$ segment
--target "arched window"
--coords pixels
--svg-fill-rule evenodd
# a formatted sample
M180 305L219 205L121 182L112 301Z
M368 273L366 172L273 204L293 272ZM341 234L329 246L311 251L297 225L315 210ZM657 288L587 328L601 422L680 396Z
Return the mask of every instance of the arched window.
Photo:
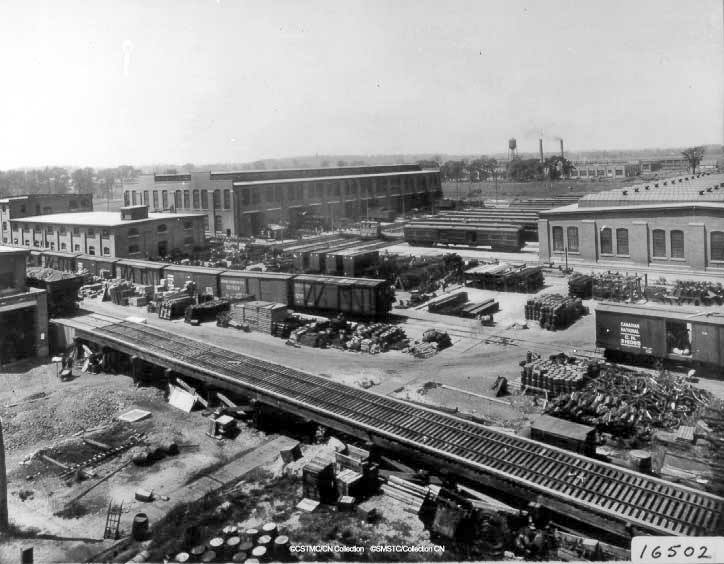
M555 226L552 230L553 247L553 251L564 251L563 232L563 228L560 226Z
M161 233L167 231L167 225L165 224L159 224L157 227L157 232Z
M713 231L710 236L711 246L711 260L718 261L724 261L724 232L720 231Z
M204 209L208 209L208 191L206 190L202 190L201 193L201 208Z
M683 231L679 230L672 230L670 234L670 239L671 257L681 259L685 258L684 235Z
M603 228L600 233L600 250L601 254L613 254L612 236L612 232L611 228Z
M666 257L666 235L664 230L658 229L652 230L652 257Z
M110 255L110 251L109 247L103 247L103 255L107 256Z
M579 252L579 245L578 228L572 226L567 228L567 232L568 250L572 252Z
M629 255L629 250L628 229L622 228L616 229L617 252L616 250L617 255Z

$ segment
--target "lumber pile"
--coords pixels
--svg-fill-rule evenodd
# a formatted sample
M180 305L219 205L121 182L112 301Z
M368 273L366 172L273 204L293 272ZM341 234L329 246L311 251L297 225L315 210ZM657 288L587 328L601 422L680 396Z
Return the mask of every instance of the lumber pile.
M494 313L500 310L499 303L491 297L482 302L474 303L469 303L464 306L460 312L461 317L468 318L476 318Z
M610 365L603 368L599 376L580 390L562 394L551 403L546 411L550 415L597 427L601 431L620 437L648 437L654 428L672 430L683 424L699 410L710 404L713 396L708 392L694 387L682 377L666 374L655 377L646 374L629 371Z
M538 266L527 266L523 264L515 264L502 263L489 265L476 266L465 271L464 276L467 284L476 287L495 291L528 293L537 291L543 287L544 279L542 268Z
M581 299L591 299L593 294L593 276L578 273L574 273L568 282L569 296Z
M526 360L521 362L522 367L521 374L521 385L547 390L556 396L562 393L569 393L582 389L589 380L596 377L600 369L600 363L568 356L564 354L552 355L548 359L533 358L529 352Z
M280 336L288 335L289 341L303 346L318 347L330 347L346 350L375 354L391 350L401 350L409 347L409 341L403 329L395 325L384 323L349 322L341 319L320 321L294 317L283 325L277 325L273 331Z
M269 334L273 333L274 325L285 321L288 315L287 307L285 304L263 301L248 301L234 304L230 311L231 321L242 324L246 324L253 330Z
M429 487L419 485L414 483L394 476L389 476L387 483L382 485L381 489L384 494L404 504L404 510L417 515L422 507L430 492Z
M463 305L468 301L468 294L464 291L458 291L438 298L428 303L428 312L433 313L455 313L460 310Z
M606 272L608 273L592 274L592 299L612 301L635 301L640 300L643 296L641 284L642 278L636 275L623 274L616 272Z
M581 300L567 297L557 294L550 294L532 298L527 300L525 307L525 318L528 320L535 320L540 322L540 326L547 330L552 330L563 329L569 326L577 320L580 316L588 313L588 308L582 305Z

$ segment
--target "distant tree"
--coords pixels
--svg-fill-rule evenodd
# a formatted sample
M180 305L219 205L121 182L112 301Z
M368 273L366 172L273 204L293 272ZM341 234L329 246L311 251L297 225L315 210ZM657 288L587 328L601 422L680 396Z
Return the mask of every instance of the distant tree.
M419 166L424 169L430 169L439 168L440 166L439 161L431 160L419 160L415 163Z
M319 165L323 168L327 168L330 167L330 161L328 160L322 160L321 164Z
M94 168L86 167L74 170L71 176L76 192L83 193L90 193L94 191L95 181L95 173Z
M537 159L533 158L534 159L517 159L510 162L508 166L508 175L512 180L519 181L543 180L544 176L543 164Z
M545 161L544 167L548 174L548 178L551 180L556 180L569 177L571 172L574 167L573 163L567 159L558 155L547 158Z
M468 167L470 174L471 181L475 175L482 180L486 179L493 175L497 165L497 160L483 155L481 158L472 160Z
M692 174L696 174L696 169L699 165L704 155L706 149L702 146L697 146L686 149L680 153L687 159Z
M347 166L347 162L344 160L338 160L336 164L337 167L343 167Z
M460 181L463 177L468 163L464 160L459 161L449 160L444 163L441 167L441 175L445 180L452 181Z
M252 168L255 170L266 170L266 165L264 161L260 160L252 163Z
M195 165L192 163L187 163L183 165L182 165L181 169L186 172L191 172L195 170Z

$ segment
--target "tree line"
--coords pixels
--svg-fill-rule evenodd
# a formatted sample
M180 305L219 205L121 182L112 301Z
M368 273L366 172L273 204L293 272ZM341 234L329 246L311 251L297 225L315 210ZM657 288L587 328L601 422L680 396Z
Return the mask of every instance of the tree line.
M442 163L434 159L430 160L421 160L416 163L425 168L434 168L439 167L442 181L483 181L498 178L504 178L516 181L555 180L568 177L574 166L571 161L557 155L548 158L542 163L537 158L525 159L516 158L506 163L499 163L496 159L485 156L475 159L449 160Z
M110 197L119 195L123 181L134 178L140 174L140 170L128 165L124 165L112 168L95 169L90 167L71 169L60 167L47 167L35 169L15 170L0 171L0 196L15 196L29 194L51 193L55 194L72 193L92 193L100 197Z

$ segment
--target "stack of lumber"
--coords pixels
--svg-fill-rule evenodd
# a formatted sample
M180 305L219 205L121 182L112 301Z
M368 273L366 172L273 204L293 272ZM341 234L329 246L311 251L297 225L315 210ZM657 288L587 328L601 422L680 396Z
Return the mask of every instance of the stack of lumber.
M410 348L410 353L417 358L425 359L434 356L439 350L438 344L435 342L425 342L421 343L417 343Z
M468 301L468 294L464 291L458 291L438 298L428 303L428 312L433 313L443 313L459 311L464 304Z
M648 438L653 428L673 430L682 425L699 410L710 404L712 400L711 393L693 386L680 376L664 374L654 377L647 374L628 371L617 366L604 366L598 377L590 382L581 390L563 394L550 404L545 413L561 418L597 427L599 431L607 432L615 436Z
M502 263L477 266L464 271L464 278L469 285L480 288L497 291L514 292L534 292L540 289L544 283L542 268L538 266L527 266L523 264L515 264Z
M540 326L547 330L554 330L566 328L573 323L582 315L589 311L583 306L581 300L567 297L557 294L550 294L529 299L526 304L525 309L525 318L529 320L536 320L540 322Z
M135 288L133 283L125 280L119 280L108 286L108 295L112 303L118 305L129 305L129 300L135 293Z
M231 320L235 322L247 324L251 329L265 333L272 334L274 326L285 321L288 315L287 305L272 302L260 301L249 301L233 304L231 311Z
M381 490L387 495L392 498L403 503L405 511L418 515L422 506L430 493L429 487L418 485L414 483L394 476L390 476L385 484L381 485Z
M485 315L491 314L499 311L499 303L491 297L482 302L474 303L469 303L464 306L460 312L460 316L467 318L476 318Z
M342 320L327 320L305 319L298 316L293 316L282 323L275 323L273 327L273 334L289 339L293 343L313 347L325 347L329 346L343 350L357 351L375 354L389 350L401 350L409 346L409 341L403 329L395 325L384 323L349 322Z

